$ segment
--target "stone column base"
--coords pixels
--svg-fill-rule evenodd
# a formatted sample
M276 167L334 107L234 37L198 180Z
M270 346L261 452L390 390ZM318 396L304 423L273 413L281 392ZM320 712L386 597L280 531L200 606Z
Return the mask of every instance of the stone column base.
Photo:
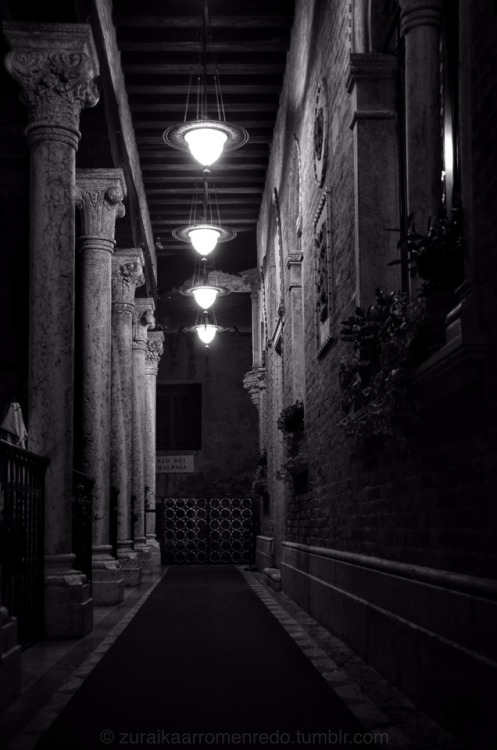
M11 617L5 607L0 607L0 711L16 698L21 693L21 648L17 643L17 620Z
M121 566L124 577L124 582L125 586L130 587L140 586L142 578L142 566L138 555L132 548L132 540L117 541L117 558Z
M110 555L111 545L99 545L93 547L92 554L92 592L94 601L96 605L114 605L119 603L123 600L124 594L124 577L119 561Z
M146 543L150 550L150 573L154 575L160 573L161 567L161 552L160 545L157 541L155 534L147 534Z
M152 573L151 548L146 537L137 537L134 541L134 550L138 555L142 570L142 576L149 575Z
M45 635L49 638L79 638L90 632L93 627L93 600L91 595L90 584L86 576L73 567L75 559L74 554L63 554L61 555L46 555L45 560Z

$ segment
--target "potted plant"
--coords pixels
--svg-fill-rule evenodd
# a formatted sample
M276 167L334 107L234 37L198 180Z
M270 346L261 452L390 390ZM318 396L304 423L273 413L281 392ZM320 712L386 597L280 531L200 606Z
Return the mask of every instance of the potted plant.
M429 340L425 304L423 298L409 299L408 294L397 292L385 293L380 289L376 289L376 303L366 309L356 308L355 313L342 323L343 328L341 338L352 346L350 352L341 362L339 373L340 386L343 396L341 407L343 414L340 424L347 434L361 441L392 440L403 444L415 415L408 395L409 377L414 367L425 357Z
M304 445L304 432L305 428L304 411L304 405L301 400L297 400L296 402L284 408L279 415L277 422L278 429L282 431L284 438L284 444L286 460L284 466L285 471L279 473L282 478L287 474L295 475L307 470L307 457Z
M253 495L263 495L268 492L267 469L267 452L264 448L259 454L256 472L255 472L251 490Z
M464 280L464 244L461 209L454 209L449 219L445 211L441 211L436 221L432 222L430 217L425 234L417 232L414 221L414 213L409 216L407 234L398 244L401 253L407 260L410 277L421 279L421 293L426 297L427 311L430 315L433 344L437 347L445 341L445 317L457 302L454 291ZM390 265L401 263L402 259L390 262Z

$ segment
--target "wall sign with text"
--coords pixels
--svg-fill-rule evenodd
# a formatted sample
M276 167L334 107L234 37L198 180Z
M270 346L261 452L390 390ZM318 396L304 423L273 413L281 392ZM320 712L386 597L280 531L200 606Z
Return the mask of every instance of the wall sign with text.
M171 473L175 474L184 473L194 473L194 455L158 455L156 459L156 473Z

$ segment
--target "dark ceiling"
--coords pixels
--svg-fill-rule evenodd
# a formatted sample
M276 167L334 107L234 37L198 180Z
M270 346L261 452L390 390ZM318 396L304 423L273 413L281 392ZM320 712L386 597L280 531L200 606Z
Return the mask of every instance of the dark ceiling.
M188 224L193 194L202 184L202 169L189 154L170 147L163 142L163 131L171 125L183 121L192 67L194 72L190 99L195 101L202 46L203 0L121 0L114 4L114 19L154 235L159 240L157 248L159 272L158 287L163 292L182 283L192 272L192 251L189 246L174 239L171 234L174 228ZM267 0L263 2L240 0L209 0L208 87L208 103L215 106L211 71L214 51L220 75L221 88L227 120L246 128L250 140L241 148L224 155L211 168L210 186L215 188L222 223L238 232L234 241L219 245L215 252L216 268L235 273L256 265L256 244L255 231L284 71L294 10L294 0ZM195 118L191 108L187 119Z

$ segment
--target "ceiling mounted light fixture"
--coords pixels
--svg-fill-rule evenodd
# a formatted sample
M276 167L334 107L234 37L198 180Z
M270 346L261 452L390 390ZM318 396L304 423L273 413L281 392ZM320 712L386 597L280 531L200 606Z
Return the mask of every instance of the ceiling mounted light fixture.
M215 269L213 260L205 257L198 258L195 264L192 286L184 290L180 289L180 293L194 298L201 310L205 311L212 307L218 296L224 296L230 293L230 290L217 284L217 275ZM209 261L211 266L209 273L208 266Z
M218 216L213 217L213 206L209 199L207 176L204 172L203 191L203 207L200 220L197 216L199 212L198 201L198 191L194 190L190 211L189 224L172 230L172 234L175 239L185 242L190 242L199 255L207 257L218 244L234 239L238 234L235 230L222 226L221 222L217 197L214 192L215 212ZM217 223L214 222L217 217Z
M193 327L186 329L196 333L201 342L204 343L206 348L208 348L210 343L213 341L217 333L229 330L218 325L213 308L209 311L205 310L197 315L197 321Z
M208 72L207 55L208 23L208 1L204 0L203 17L202 56L199 73L197 75L197 98L194 119L188 120L193 73L193 67L191 71L185 111L184 121L168 128L163 134L163 139L167 145L180 150L189 150L193 156L203 167L207 168L216 161L223 152L234 150L242 146L248 141L249 135L243 127L227 122L225 112L220 83L219 71L213 50L211 64L217 113L217 119L211 119L208 114L207 87Z

